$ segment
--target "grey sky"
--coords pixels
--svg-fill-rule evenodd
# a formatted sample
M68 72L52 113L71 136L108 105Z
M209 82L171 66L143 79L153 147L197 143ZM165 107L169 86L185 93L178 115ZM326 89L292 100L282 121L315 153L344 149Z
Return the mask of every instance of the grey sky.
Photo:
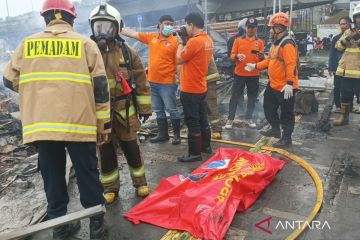
M32 9L35 11L40 11L42 7L44 0L7 0L8 4L9 12L10 16L15 16L28 12L32 11ZM0 18L3 18L7 16L6 4L6 0L0 0Z

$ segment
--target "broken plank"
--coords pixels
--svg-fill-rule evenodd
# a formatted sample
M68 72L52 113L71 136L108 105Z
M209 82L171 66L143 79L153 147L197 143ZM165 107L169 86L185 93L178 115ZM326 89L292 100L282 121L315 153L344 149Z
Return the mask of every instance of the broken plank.
M0 239L5 240L11 240L25 237L41 231L42 231L56 227L75 221L101 214L106 212L105 206L101 205L97 205L97 206L89 208L76 212L60 217L50 220L37 224L27 227L23 229L13 231L8 233L2 234L0 235Z

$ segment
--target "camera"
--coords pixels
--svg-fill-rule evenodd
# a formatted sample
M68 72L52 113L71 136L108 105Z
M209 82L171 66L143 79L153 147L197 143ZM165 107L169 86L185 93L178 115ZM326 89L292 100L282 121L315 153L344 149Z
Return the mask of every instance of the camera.
M175 37L177 32L179 36L182 37L187 37L187 33L186 28L185 26L181 26L180 29L174 32L173 33L173 34Z

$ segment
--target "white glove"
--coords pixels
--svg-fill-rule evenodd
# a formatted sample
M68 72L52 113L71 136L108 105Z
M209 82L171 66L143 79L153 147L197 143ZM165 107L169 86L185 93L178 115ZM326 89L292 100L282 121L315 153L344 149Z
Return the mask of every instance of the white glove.
M290 99L293 95L293 86L289 84L287 84L282 88L281 92L284 92L284 98L285 100Z
M255 71L256 65L257 64L252 63L247 63L244 69L249 72L253 71L254 69Z

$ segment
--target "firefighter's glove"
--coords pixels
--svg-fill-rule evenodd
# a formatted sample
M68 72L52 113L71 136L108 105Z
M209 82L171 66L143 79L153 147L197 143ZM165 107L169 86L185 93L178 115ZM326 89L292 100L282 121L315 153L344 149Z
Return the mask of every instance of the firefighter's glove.
M247 63L245 67L245 70L249 72L250 72L256 69L256 64L252 63Z
M142 120L142 123L145 123L151 115L152 114L139 114L139 118L141 122Z
M292 96L293 98L293 86L289 84L286 84L281 91L282 92L284 92L284 99L286 100L291 98Z

